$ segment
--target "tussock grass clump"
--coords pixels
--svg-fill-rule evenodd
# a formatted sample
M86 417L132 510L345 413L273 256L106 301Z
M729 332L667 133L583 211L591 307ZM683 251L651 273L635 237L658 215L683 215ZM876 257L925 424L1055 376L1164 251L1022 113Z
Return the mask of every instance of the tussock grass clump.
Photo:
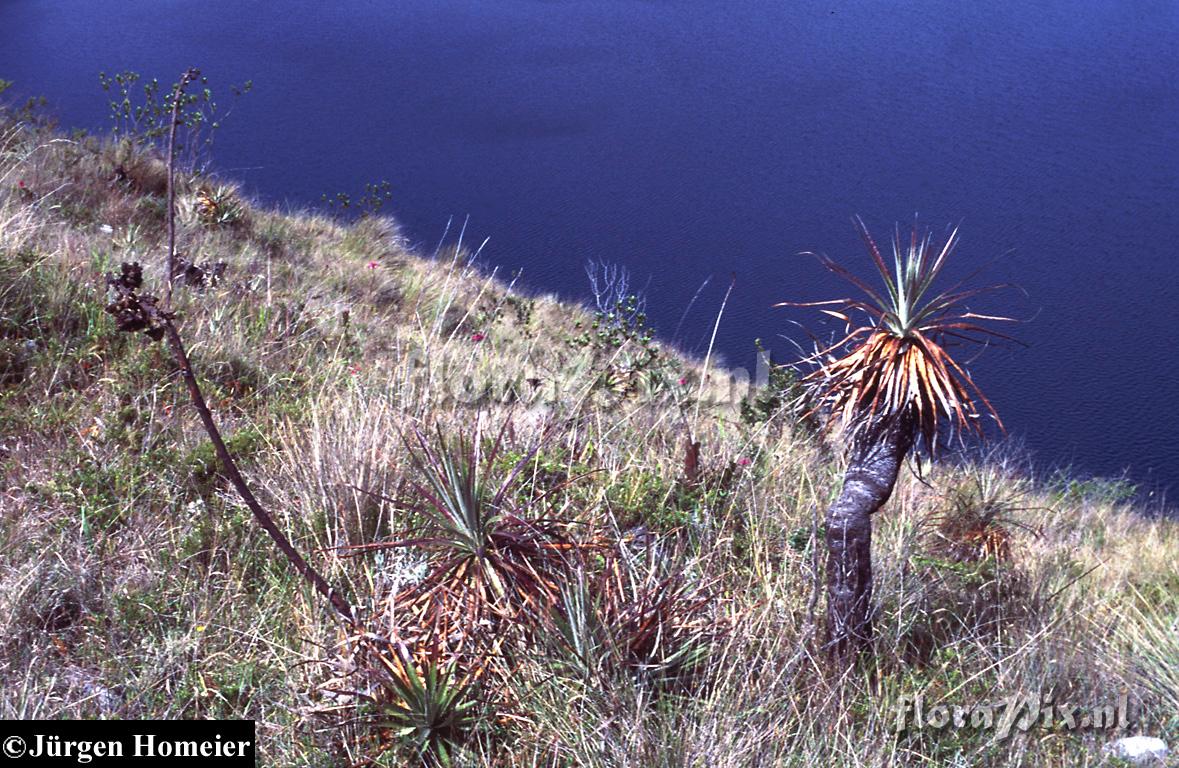
M1041 728L997 741L981 730L894 730L900 696L967 705L1025 695L1104 705L1125 691L1139 731L1177 740L1174 633L1179 612L1179 531L1172 520L1141 516L1115 485L1043 480L998 459L933 463L920 479L907 470L874 522L875 637L868 662L837 675L824 660L821 632L822 527L817 522L846 468L836 452L768 392L720 393L722 377L638 331L594 336L594 312L519 292L482 269L465 232L451 232L435 255L410 253L394 222L372 216L350 225L312 212L279 213L250 203L231 183L184 173L177 178L176 252L193 266L224 264L215 281L177 282L172 303L200 385L245 477L286 537L358 609L359 625L343 627L318 595L281 563L224 476L168 352L146 338L117 333L103 278L121 262L141 262L147 284L162 281L166 202L152 176L152 150L98 137L64 138L50 126L5 111L0 119L0 637L0 717L244 717L258 720L263 763L281 765L693 766L1098 765L1107 732Z

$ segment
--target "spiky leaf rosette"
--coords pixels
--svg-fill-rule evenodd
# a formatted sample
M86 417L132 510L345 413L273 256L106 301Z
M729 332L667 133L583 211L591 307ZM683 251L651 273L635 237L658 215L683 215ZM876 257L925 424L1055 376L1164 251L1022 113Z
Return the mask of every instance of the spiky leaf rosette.
M898 227L892 241L892 270L859 216L854 220L885 286L882 292L825 256L815 255L827 269L861 289L868 299L840 299L808 303L784 302L778 305L817 307L846 323L846 336L811 357L818 367L803 380L812 385L818 409L828 412L831 422L852 430L852 436L897 417L906 417L931 451L935 448L939 424L949 422L952 432L973 431L981 434L983 413L991 415L1002 429L998 414L964 368L944 348L950 342L985 343L988 337L1011 338L981 325L977 321L1014 321L1010 318L969 312L964 303L976 295L998 286L963 290L960 283L947 290L935 292L932 287L958 243L958 228L952 229L942 244L936 246L929 232L920 233L915 225L905 242ZM852 328L853 314L867 315L868 323Z
M541 513L551 503L546 496L521 492L522 469L534 458L533 448L501 477L501 452L509 424L506 420L494 440L484 440L478 423L472 434L449 439L440 431L434 440L416 429L406 444L421 477L413 486L416 498L416 524L397 540L350 547L352 553L394 548L414 548L426 555L426 571L421 579L401 586L384 598L390 605L391 631L410 645L419 644L428 636L467 666L482 657L501 657L516 636L529 630L535 617L547 615L571 563L579 561L584 544L569 537L569 523Z
M618 675L637 676L662 686L687 685L727 629L714 583L691 577L686 561L656 551L630 552L620 543L619 548L602 553L604 568L591 575L582 570L562 584L560 599L553 607L553 620L550 627L558 670L605 684Z
M429 644L413 652L401 642L368 640L365 660L369 662L368 675L379 683L377 694L371 697L377 708L377 724L389 730L389 736L414 751L425 766L448 766L455 751L471 734L478 724L480 700L475 691L478 671L463 672L454 659L443 658L436 644Z

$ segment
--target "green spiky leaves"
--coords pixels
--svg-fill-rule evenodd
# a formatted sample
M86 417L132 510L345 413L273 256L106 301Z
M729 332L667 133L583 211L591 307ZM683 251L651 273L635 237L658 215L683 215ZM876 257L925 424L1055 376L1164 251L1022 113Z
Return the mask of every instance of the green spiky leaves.
M881 291L825 256L816 256L827 269L861 289L868 300L850 298L808 303L784 302L780 305L817 307L846 324L846 336L812 356L817 368L805 380L813 386L818 410L824 410L838 423L855 432L888 419L906 415L930 449L936 445L939 423L948 422L952 431L981 431L982 414L990 414L1002 429L1000 417L967 372L944 348L948 341L984 342L988 337L1011 338L981 325L977 321L1014 321L1010 318L977 314L966 309L965 302L990 288L962 289L960 284L939 293L933 286L958 242L958 231L955 227L941 244L935 244L929 232L921 234L915 225L906 241L898 229L893 239L891 269L860 218L854 219L884 286ZM853 314L866 315L869 323L852 328Z

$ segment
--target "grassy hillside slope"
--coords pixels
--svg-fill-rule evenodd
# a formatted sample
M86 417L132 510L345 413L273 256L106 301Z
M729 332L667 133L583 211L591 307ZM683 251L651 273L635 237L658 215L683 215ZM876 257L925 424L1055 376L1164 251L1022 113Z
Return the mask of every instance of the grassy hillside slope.
M487 471L500 480L525 458L511 492L517 505L540 510L582 543L608 541L626 556L589 556L585 573L612 561L638 602L658 605L669 633L641 650L637 630L620 619L586 632L601 640L592 674L576 668L560 639L529 636L505 679L485 680L458 763L522 766L1101 765L1107 732L1035 728L996 742L989 731L947 728L893 733L898 696L924 694L927 703L976 704L1024 694L1095 706L1127 693L1138 731L1179 742L1179 527L1135 513L1118 484L1036 479L1010 456L907 473L876 524L877 664L850 679L831 679L821 657L814 525L841 482L840 453L760 391L744 413L724 373L645 340L641 319L619 325L581 308L515 291L477 268L455 237L433 257L409 252L392 221L372 218L353 223L256 207L216 180L186 177L181 183L177 251L205 274L177 291L178 322L211 405L256 492L308 557L361 608L375 633L402 630L392 595L423 572L420 549L340 549L401 538L422 513L421 474L403 440L419 427L429 439L504 435L503 450ZM164 345L119 332L107 313L104 275L123 261L140 261L158 288L165 240L164 172L160 160L105 138L69 138L30 117L4 112L0 125L0 717L255 718L265 765L401 765L410 759L391 733L366 724L381 685L357 666L335 617L292 572L225 482ZM691 641L694 664L672 665L666 656Z

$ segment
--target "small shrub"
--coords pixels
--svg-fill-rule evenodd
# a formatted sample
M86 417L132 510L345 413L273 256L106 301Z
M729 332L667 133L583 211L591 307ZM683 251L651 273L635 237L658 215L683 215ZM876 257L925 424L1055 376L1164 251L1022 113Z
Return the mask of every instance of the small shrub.
M1027 613L1032 604L1028 578L1022 571L993 557L966 561L958 561L927 554L914 554L908 563L921 587L915 604L905 609L915 612L899 647L901 656L913 664L926 664L938 649L953 646L960 641L991 640L1003 629Z
M612 398L621 398L636 395L645 388L652 389L658 386L660 379L656 369L662 357L654 340L655 330L648 325L641 299L634 293L618 298L612 306L597 309L589 327L567 340L571 346L584 350L589 355L589 363L599 372L596 384L598 391ZM575 322L575 328L582 329L582 321Z
M114 133L141 147L152 147L162 152L166 148L172 115L175 86L164 90L157 79L145 80L140 88L141 74L131 71L110 74L99 72L99 83L103 91L110 94L109 111ZM215 133L229 112L221 109L208 85L209 79L195 70L190 70L191 79L201 87L183 90L179 96L177 158L191 171L202 172L207 164ZM252 90L252 80L240 86L229 86L236 99ZM166 187L166 167L163 180Z
M365 184L364 192L354 200L351 195L344 192L337 192L329 196L326 192L321 197L321 201L329 211L342 215L347 211L356 210L361 218L377 217L387 201L391 199L391 185L386 179L378 182L369 182Z

